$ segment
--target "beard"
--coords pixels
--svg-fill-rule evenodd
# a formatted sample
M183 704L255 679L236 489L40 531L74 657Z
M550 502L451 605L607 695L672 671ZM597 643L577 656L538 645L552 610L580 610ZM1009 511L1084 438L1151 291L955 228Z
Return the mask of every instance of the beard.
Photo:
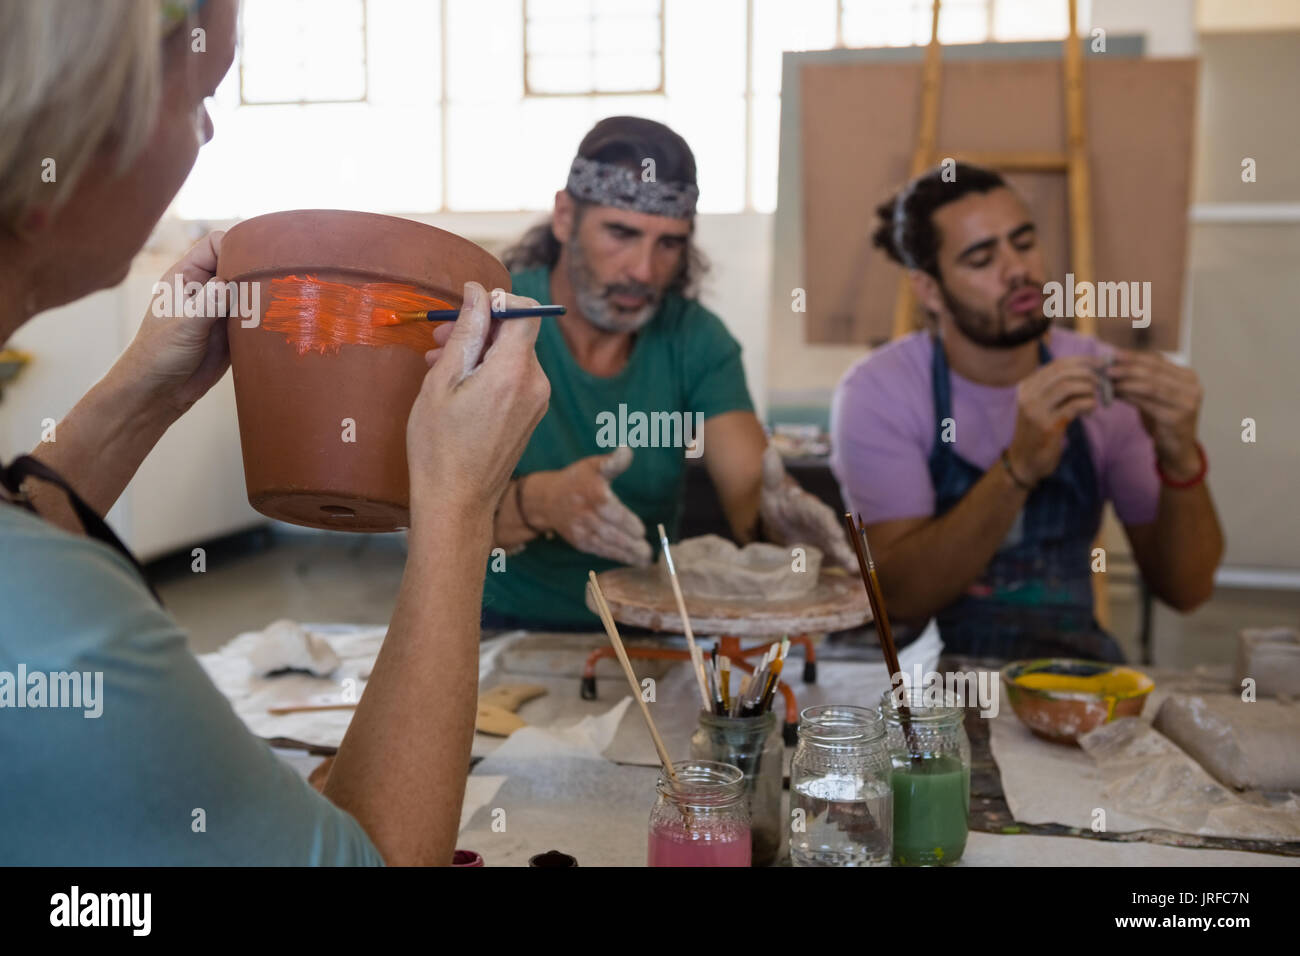
M1034 311L1027 313L1012 313L1007 307L1008 299L1027 288L1034 287L1032 283L1022 283L1012 287L999 300L995 313L969 306L954 297L941 282L940 292L957 328L969 339L978 345L994 349L1011 349L1040 337L1051 327L1051 318L1044 314L1042 304ZM1019 317L1021 324L1013 326L1014 317Z
M646 283L628 282L603 285L590 267L575 231L567 244L568 260L568 277L582 314L591 324L604 331L614 333L636 332L653 318L663 296L664 291ZM646 304L634 310L620 308L611 301L614 295L633 296L645 296Z

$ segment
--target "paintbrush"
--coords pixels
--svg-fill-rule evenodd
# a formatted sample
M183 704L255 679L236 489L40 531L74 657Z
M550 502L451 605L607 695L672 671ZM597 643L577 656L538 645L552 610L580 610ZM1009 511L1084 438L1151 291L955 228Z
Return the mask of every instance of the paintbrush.
M741 681L738 693L733 699L733 711L731 716L735 717L742 716L743 703L751 685L752 681L752 675L745 674Z
M678 783L676 772L663 741L652 718L613 618L596 578L594 571L589 571L589 587L598 613L624 672L633 696L638 702L655 747L664 769L674 784Z
M661 522L657 527L665 560L669 571L671 585L676 603L680 614L689 649L691 661L695 669L704 710L713 710L711 701L705 682L703 660L703 656L696 643L673 560L664 526Z
M389 326L418 321L456 321L460 315L460 309L421 310L415 311L388 311L376 309L372 315L372 326ZM490 317L495 320L552 316L561 316L566 314L566 307L561 305L541 305L534 307L494 310L490 311Z
M759 703L759 714L763 713L770 709L773 701L783 667L783 661L779 658L772 662L766 690Z
M860 516L856 522L851 514L846 512L844 518L854 549L873 614L874 621L889 673L891 690L896 692L904 682L874 562L872 558ZM919 765L920 757L911 745L914 741L911 724L910 711L907 705L900 703L898 708L902 729L912 751L912 762Z

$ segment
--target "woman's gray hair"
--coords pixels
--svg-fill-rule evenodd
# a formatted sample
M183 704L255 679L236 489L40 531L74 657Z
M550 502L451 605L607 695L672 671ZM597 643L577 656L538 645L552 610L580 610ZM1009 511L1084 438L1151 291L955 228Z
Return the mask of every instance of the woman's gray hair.
M30 207L44 201L55 207L66 201L90 161L104 149L112 149L119 170L134 162L153 131L162 82L164 15L176 4L155 0L0 0L0 227L13 230Z

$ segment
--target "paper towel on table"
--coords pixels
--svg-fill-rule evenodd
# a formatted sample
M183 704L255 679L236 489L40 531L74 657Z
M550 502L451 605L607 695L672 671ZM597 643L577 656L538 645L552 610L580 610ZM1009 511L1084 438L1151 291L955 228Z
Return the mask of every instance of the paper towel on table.
M341 664L341 660L323 635L308 630L296 622L286 619L274 621L255 636L248 650L249 662L255 675L264 677L285 670L307 672L318 677L327 677Z
M352 718L354 710L321 711L276 715L268 713L269 707L306 702L342 701L344 693L359 699L387 631L387 626L372 626L307 624L306 628L327 637L341 663L329 678L322 678L300 673L285 673L270 677L259 676L254 671L250 655L262 632L243 632L216 652L198 656L200 663L252 733L263 738L283 737L323 747L338 747Z
M581 865L630 865L645 860L648 814L654 800L657 769L619 767L600 756L634 702L628 695L600 716L587 716L566 727L527 727L520 729L474 768L466 803L475 789L479 791L458 839L458 846L481 853L487 865L525 865L531 856L554 849L576 856ZM476 789L473 781L485 777L485 785ZM644 813L628 811L637 805L645 807Z
M557 727L526 726L516 731L478 766L485 767L484 773L492 773L493 761L525 758L584 757L599 759L614 737L616 731L633 702L631 696L626 696L605 713L598 716L585 716L572 725ZM635 719L641 723L643 733L649 734L638 708Z
M1221 784L1183 750L1140 718L1126 717L1102 725L1080 737L1080 746L1099 767L1106 805L1147 820L1148 826L1209 836L1280 841L1300 841L1300 800L1293 794L1271 802L1258 793L1239 794Z
M1150 817L1152 789L1144 797L1132 790L1114 789L1105 769L1079 747L1047 741L1033 735L1005 703L990 726L990 747L999 771L1004 794L1014 820L1034 824L1052 823L1087 829L1092 825L1097 807L1106 810L1106 829L1111 832L1129 832L1154 828L1184 830L1167 819L1160 822ZM1142 668L1156 683L1139 720L1147 726L1166 698L1179 693L1205 693L1222 687L1227 675L1223 669L1199 668L1194 672L1149 668ZM1231 824L1234 811L1215 819L1220 826L1199 830L1205 835L1246 837L1246 831Z

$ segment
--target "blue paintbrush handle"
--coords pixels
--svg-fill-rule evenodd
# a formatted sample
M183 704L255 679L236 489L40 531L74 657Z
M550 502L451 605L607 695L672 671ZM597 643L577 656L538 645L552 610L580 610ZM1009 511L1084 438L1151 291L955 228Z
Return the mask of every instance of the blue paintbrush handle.
M559 305L546 305L529 308L494 310L490 313L492 319L509 319L530 317L559 316L566 314L566 307ZM430 310L425 314L425 318L430 321L454 321L459 317L460 311L452 308L447 310Z

